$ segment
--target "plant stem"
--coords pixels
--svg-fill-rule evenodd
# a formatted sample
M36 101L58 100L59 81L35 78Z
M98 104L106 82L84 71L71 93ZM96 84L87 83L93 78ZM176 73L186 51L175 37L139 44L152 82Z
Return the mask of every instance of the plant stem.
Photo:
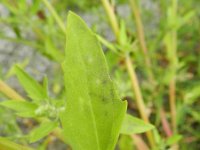
M119 27L116 16L115 17L114 9L110 4L108 1L109 0L101 0L104 8L108 16L110 24L114 33L116 38L117 38L117 42L119 39Z
M140 135L131 135L131 136L133 139L133 141L137 149L138 150L149 150L149 148L145 143Z
M176 70L178 61L177 56L177 30L175 26L171 31L171 41L172 49L171 49L173 56L172 54L171 62L171 66L173 73L173 75L169 84L169 99L171 115L171 118L173 130L174 133L177 132L176 123ZM177 17L177 0L172 0L172 7L173 19L176 19Z
M140 46L143 52L146 65L147 69L148 77L149 77L149 81L151 81L151 83L154 83L154 80L153 75L151 69L151 60L150 60L148 52L146 43L145 38L145 36L142 22L139 8L138 8L136 0L129 0L135 20L136 26L137 34L139 41Z
M42 0L52 15L58 24L61 29L65 34L66 30L65 32L66 29L65 26L63 22L58 15L55 10L52 6L48 1L49 0Z
M126 57L126 64L129 75L131 79L132 86L136 99L136 103L139 110L140 115L143 120L148 123L149 123L149 120L145 110L146 110L142 95L139 85L139 84L136 73L135 74L135 70L132 64L129 54ZM150 132L146 132L147 137L148 137L149 142L151 146L152 147L156 146L155 145L154 139L152 133L152 132L148 131Z
M173 132L176 132L176 94L175 96L176 82L174 77L170 82L169 89L169 101L170 105L171 117Z
M164 110L165 109L161 108L160 113L161 120L162 126L164 131L167 136L168 137L172 136L172 132L169 124Z
M132 86L133 88L133 92L134 92L136 96L136 100L137 106L139 110L141 117L145 122L149 123L148 117L145 110L146 110L142 96L139 85L137 77L131 61L129 54L126 57L126 62L127 70L131 79ZM112 7L108 1L109 0L101 0L108 17L112 28L115 35L117 39L118 41L119 39L119 31L120 31L116 16ZM152 132L150 131L148 132L146 132L147 137L150 145L151 145L152 149L155 145L154 138Z
M15 100L20 100L18 101L23 100L25 99L14 90L7 85L6 83L1 80L0 81L0 92L7 96L8 97Z
M125 59L126 61L126 66L131 79L132 84L132 88L133 88L136 99L137 107L138 105L139 111L141 116L145 122L149 122L148 119L148 118L145 112L146 112L145 110L145 106L142 96L140 89L139 84L135 70L135 68L132 63L129 55L128 53Z

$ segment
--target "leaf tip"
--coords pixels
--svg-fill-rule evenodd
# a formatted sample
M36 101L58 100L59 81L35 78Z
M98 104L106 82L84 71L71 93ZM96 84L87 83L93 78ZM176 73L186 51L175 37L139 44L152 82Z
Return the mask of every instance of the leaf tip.
M80 18L77 14L72 11L69 11L68 14L67 18L68 22L71 22L68 20L70 20L74 18Z

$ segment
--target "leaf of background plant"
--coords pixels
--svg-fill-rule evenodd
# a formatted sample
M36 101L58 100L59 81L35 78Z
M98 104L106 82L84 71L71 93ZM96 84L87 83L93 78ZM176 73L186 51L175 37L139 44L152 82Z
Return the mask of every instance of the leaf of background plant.
M0 149L3 150L32 150L34 149L24 146L20 145L9 140L5 138L1 137L0 138Z
M121 20L120 23L120 32L119 41L120 45L124 45L127 44L128 40L126 32L127 31L126 26L124 20Z
M66 42L66 58L63 65L66 93L66 110L60 116L63 128L63 133L66 140L71 145L73 150L113 150L117 141L122 122L125 114L127 105L125 101L121 101L116 93L112 82L108 73L108 69L104 55L96 36L86 25L80 17L70 12L67 19Z
M115 44L113 44L105 39L101 36L97 34L98 35L96 35L98 39L102 44L115 53L119 54L119 53L114 45Z
M15 69L16 65L13 65L8 71L6 75L6 78L10 78L11 76L15 75ZM23 69L24 68L29 64L29 59L28 58L19 63L17 63L17 67L18 66Z
M40 9L39 8L41 0L34 0L33 3L30 8L30 12L33 14L38 13L36 12Z
M146 123L142 120L132 116L128 114L126 114L121 128L120 133L125 134L134 134L141 133L145 132L154 128L154 126L148 123Z
M38 101L42 101L48 98L48 96L46 90L47 89L45 89L35 80L24 71L18 66L16 66L15 69L16 74L21 85L22 85L24 89L27 93L29 97L33 100Z
M47 36L45 38L45 49L46 49L45 53L49 55L50 57L59 62L62 62L64 57L63 58L63 54L56 48L51 39Z
M1 105L3 106L11 109L18 112L19 113L32 112L34 113L38 106L38 105L35 104L30 102L24 101L19 101L10 100L2 102L0 104Z
M179 24L178 28L179 28L189 21L195 14L195 10L194 12L193 10L188 12L182 17L178 18L179 20L178 21L179 23L178 26Z
M57 122L49 121L47 122L42 122L39 127L36 128L31 131L29 135L30 137L30 142L32 143L37 141L41 139L46 136L58 126L58 123Z
M176 134L170 137L166 140L166 144L170 146L171 145L172 145L176 143L182 139L182 135L178 134Z
M196 100L197 101L200 96L200 87L198 83L193 87L190 87L186 93L184 98L185 102L185 103L189 104L193 104Z

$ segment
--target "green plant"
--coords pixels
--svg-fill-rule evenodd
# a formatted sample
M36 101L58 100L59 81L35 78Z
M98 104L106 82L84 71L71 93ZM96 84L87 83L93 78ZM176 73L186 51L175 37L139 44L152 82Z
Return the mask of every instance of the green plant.
M102 51L95 34L92 32L78 16L70 12L68 16L68 20L66 36L66 57L63 65L65 85L66 90L64 100L58 100L50 98L48 94L48 83L47 78L45 78L42 86L31 77L18 66L15 67L15 72L21 84L32 101L23 100L25 99L14 95L18 99L12 99L9 101L0 102L2 106L9 108L15 111L17 116L23 117L34 118L41 122L39 126L31 131L25 138L30 142L35 142L47 135L54 130L58 128L55 132L74 149L87 149L112 150L115 146L120 132L126 134L140 133L154 128L153 126L146 123L129 115L125 116L127 106L126 101L122 101L119 99L108 74L108 68ZM7 149L12 149L8 147L13 144L10 141L9 145L4 144ZM17 146L13 149L19 149ZM89 41L91 44L87 45Z
M3 65L11 61L13 56L9 56L0 67L0 98L5 101L1 102L0 133L0 149L48 149L58 142L67 149L109 149L130 150L135 149L139 150L180 149L198 149L200 137L199 100L200 96L199 79L200 74L199 35L199 20L200 12L198 7L200 3L194 0L186 1L173 0L169 1L109 0L97 0L93 1L87 0L78 1L44 0L1 0L0 8L6 9L7 14L0 17L0 24L14 34L11 35L1 29L0 34L0 39L8 41L11 46L15 43L32 47L32 51L56 65L51 68L53 75L45 71L48 77L44 77L37 80L29 75L26 71L30 71L29 66L38 67L29 58L13 63L7 74ZM89 23L90 30L78 16L71 12L66 21L66 9L74 10ZM12 85L8 85L16 75L24 91ZM7 50L6 46L2 53L0 48L0 62ZM99 47L98 39L103 45L103 50ZM106 21L110 24L113 33L109 32L109 27ZM135 134L144 132L146 136ZM132 116L140 116L141 120ZM128 114L124 113L127 109Z

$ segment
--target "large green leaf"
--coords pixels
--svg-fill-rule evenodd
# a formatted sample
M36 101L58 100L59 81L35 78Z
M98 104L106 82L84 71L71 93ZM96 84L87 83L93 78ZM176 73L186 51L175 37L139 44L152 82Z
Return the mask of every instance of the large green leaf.
M66 91L66 110L61 115L61 120L64 131L64 136L67 141L71 145L73 150L113 150L119 135L120 128L125 114L127 105L125 101L121 101L117 95L112 82L108 73L108 69L103 52L94 33L89 29L80 17L70 12L67 19L66 46L66 58L63 66Z
M41 101L47 99L48 97L46 90L35 80L24 71L18 66L16 66L15 69L16 74L20 82L20 83L23 87L29 96L31 98L36 101Z
M154 128L154 126L148 123L146 123L142 120L127 114L124 119L120 132L120 133L125 134L134 134L141 133L145 132Z

